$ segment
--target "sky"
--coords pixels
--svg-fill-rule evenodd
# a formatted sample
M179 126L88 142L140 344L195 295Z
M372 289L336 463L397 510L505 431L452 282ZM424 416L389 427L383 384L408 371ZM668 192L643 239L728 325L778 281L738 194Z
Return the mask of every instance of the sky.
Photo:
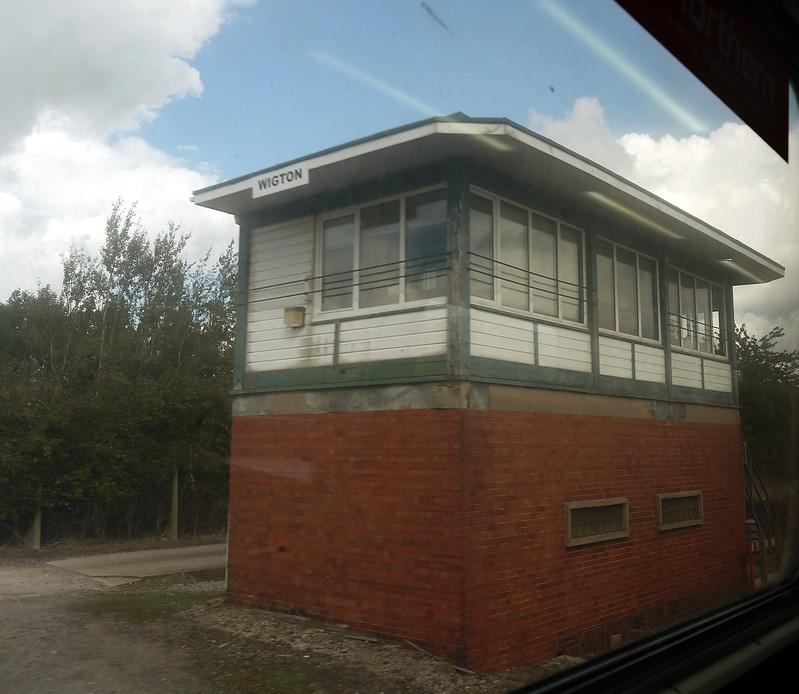
M799 124L795 100L791 102L790 167L612 1L505 0L501 3L444 0L376 2L365 0L169 0L39 0L0 5L0 87L4 102L0 122L0 301L16 289L60 288L61 258L74 244L95 252L102 244L105 220L116 198L136 205L144 225L153 235L174 221L191 234L190 257L220 253L237 232L232 217L192 205L190 195L196 189L421 118L461 111L473 116L510 118L602 164L766 254L786 267L786 278L766 285L736 289L736 320L760 335L775 324L786 328L785 348L799 348Z

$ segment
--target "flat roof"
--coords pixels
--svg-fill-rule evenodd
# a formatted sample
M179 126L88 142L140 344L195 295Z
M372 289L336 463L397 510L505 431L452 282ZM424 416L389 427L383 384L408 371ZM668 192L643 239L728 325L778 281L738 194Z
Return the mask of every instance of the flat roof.
M716 263L736 284L762 283L783 277L786 269L761 253L604 167L506 118L472 118L460 112L451 115L421 120L278 164L195 191L192 200L198 205L238 215L266 209L347 185L353 185L409 168L422 166L454 156L467 157L580 207L634 224L643 233L673 243L678 241L688 253ZM278 182L275 188L264 192L272 177ZM294 179L297 170L304 172Z

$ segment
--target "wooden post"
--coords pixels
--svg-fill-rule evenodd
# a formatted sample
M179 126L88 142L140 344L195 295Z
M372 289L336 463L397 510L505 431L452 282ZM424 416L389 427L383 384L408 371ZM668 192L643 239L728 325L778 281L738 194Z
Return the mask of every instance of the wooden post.
M169 539L173 540L177 540L179 535L178 530L179 497L178 490L178 472L176 467L173 472L172 487L171 504L169 528Z
M33 549L40 550L41 546L42 516L42 508L39 504L37 507L31 527L29 531L29 544Z

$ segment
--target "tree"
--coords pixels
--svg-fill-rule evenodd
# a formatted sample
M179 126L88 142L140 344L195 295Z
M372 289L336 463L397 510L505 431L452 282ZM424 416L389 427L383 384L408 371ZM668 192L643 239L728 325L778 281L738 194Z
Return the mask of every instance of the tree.
M797 451L799 447L799 351L778 350L777 346L785 331L777 326L759 338L749 334L744 324L735 330L739 392L742 426L744 438L761 470L781 486L789 479L793 479L797 473Z
M191 264L183 255L189 237L172 223L151 240L134 211L117 202L107 220L105 243L97 255L74 247L63 261L63 287L59 296L46 287L33 294L17 290L0 308L0 519L9 533L19 535L38 504L46 507L51 531L101 536L163 530L173 470L181 470L184 522L204 531L224 523L227 481L227 450L235 301L235 252L230 244L215 263L207 257Z

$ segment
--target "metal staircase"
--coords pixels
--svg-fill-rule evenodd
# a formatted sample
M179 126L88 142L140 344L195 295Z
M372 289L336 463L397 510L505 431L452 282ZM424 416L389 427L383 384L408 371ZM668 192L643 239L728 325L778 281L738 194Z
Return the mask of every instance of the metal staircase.
M751 452L744 441L742 454L744 469L744 477L749 567L751 588L764 587L769 583L769 573L777 570L779 564L777 550L779 529L775 512L766 487L755 467Z

